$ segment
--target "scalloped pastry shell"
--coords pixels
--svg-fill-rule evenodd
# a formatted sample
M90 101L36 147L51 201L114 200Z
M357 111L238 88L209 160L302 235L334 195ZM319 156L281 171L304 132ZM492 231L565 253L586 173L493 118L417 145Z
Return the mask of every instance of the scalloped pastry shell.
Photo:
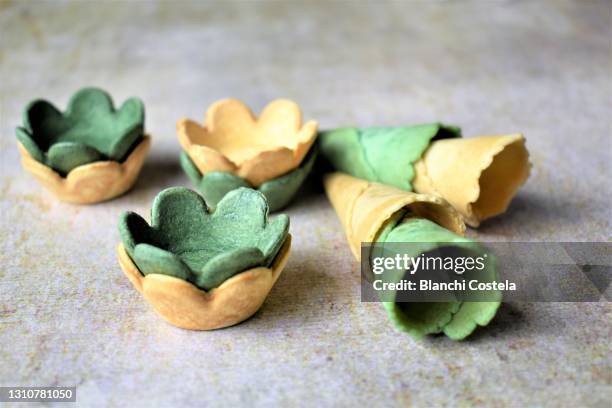
M144 136L142 140L123 163L112 161L100 161L76 167L68 173L66 177L62 177L51 168L33 159L26 149L18 141L18 147L22 157L22 167L35 177L43 186L49 190L60 200L72 203L83 204L90 204L108 200L124 193L132 187L138 176L150 147L151 141L150 136Z
M326 192L343 225L352 252L356 259L361 260L361 242L374 242L379 231L387 220L391 218L397 211L406 208L416 215L430 220L460 235L464 234L465 226L460 215L443 199L437 196L409 192L385 185L371 182L356 178L343 173L332 173L325 176L324 184Z
M207 292L186 281L168 275L154 274L142 275L125 250L123 244L118 245L117 250L120 266L133 285L144 297L161 317L171 324L181 328L193 330L211 330L235 325L252 316L261 306L287 263L291 246L291 235L289 234L270 268L256 267L231 277L218 287Z
M177 135L182 146L202 174L214 171L229 172L247 180L251 184L256 187L267 181L287 173L298 167L316 139L317 133L317 122L310 121L302 125L302 116L300 108L295 102L284 99L274 100L265 107L258 119L244 103L235 99L225 99L212 104L206 113L206 126L202 126L192 120L184 119L177 121Z

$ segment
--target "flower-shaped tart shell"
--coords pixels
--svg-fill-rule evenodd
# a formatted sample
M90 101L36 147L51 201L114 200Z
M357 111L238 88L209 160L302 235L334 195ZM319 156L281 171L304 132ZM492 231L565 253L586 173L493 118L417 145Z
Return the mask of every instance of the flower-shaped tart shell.
M150 136L144 136L142 140L129 155L125 161L121 163L114 161L100 161L79 166L71 170L66 177L62 177L51 168L34 159L22 144L18 142L18 147L22 157L22 166L30 173L45 187L62 201L81 204L89 204L108 200L124 193L132 187L141 169L151 144Z
M122 270L135 287L153 307L157 313L170 323L181 328L195 330L210 330L234 325L245 320L254 314L261 306L286 264L291 246L291 234L286 239L270 267L256 267L233 276L217 287L207 292L184 280L163 274L150 274L143 276L125 250L123 244L119 244L117 248L119 260Z
M74 94L69 101L67 109L63 112L46 100L35 100L26 107L23 120L23 126L16 129L17 140L28 150L32 158L50 167L62 175L69 173L75 167L99 161L109 160L123 162L128 154L140 140L144 132L144 106L141 100L133 97L128 99L119 107L115 108L112 98L106 91L96 88L83 88Z
M299 106L290 100L278 99L267 105L257 120L249 108L240 101L233 99L226 99L214 103L206 112L206 122L204 127L191 120L183 119L176 124L179 142L203 175L211 171L229 172L247 180L252 185L257 187L266 181L280 176L298 167L317 137L317 122L309 121L302 126L302 116Z

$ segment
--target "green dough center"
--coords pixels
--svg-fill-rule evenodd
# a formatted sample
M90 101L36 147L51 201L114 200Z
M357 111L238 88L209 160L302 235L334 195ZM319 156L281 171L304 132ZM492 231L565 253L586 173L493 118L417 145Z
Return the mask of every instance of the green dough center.
M143 121L140 103L134 99L129 99L117 112L113 106L112 101L107 94L101 91L90 89L79 91L71 100L67 111L63 114L47 103L41 102L33 104L27 115L34 138L42 150L46 151L54 144L62 142L70 142L81 143L94 148L108 157L112 156L112 149L114 142L133 130L141 132Z
M285 214L268 220L268 206L263 194L251 189L240 188L229 193L219 202L215 212L209 212L202 198L191 190L176 187L165 190L156 197L152 209L152 222L150 227L138 214L125 213L120 220L120 231L127 250L143 274L154 273L166 274L188 280L200 287L207 290L217 286L230 277L249 268L259 266L270 266L288 235L289 220Z
M35 160L42 162L64 175L77 166L101 160L123 161L141 138L144 132L144 106L138 98L129 98L119 109L115 109L111 98L106 92L95 88L85 88L76 93L70 100L67 110L63 113L47 101L39 100L30 103L24 114L24 128L17 128L17 138Z

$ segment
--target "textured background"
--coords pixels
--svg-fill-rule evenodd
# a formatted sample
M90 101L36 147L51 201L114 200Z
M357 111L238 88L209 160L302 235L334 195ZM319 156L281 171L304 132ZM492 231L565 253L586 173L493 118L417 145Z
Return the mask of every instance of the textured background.
M461 344L437 336L419 342L393 331L380 305L359 303L359 267L350 254L340 224L315 180L289 209L295 245L287 267L259 314L237 327L211 332L188 332L169 326L155 315L122 274L115 259L118 215L127 208L147 215L153 196L164 187L189 184L179 167L174 125L181 116L201 119L208 104L227 95L243 99L258 112L271 99L284 95L301 103L306 118L318 119L323 128L344 125L394 125L442 120L463 126L465 136L524 131L534 164L532 176L505 215L468 234L482 240L575 241L610 241L610 188L612 81L612 3L552 1L420 3L310 2L306 4L273 2L173 3L123 2L54 4L17 1L0 3L0 385L78 385L78 401L83 405L255 404L282 403L305 405L324 403L383 405L453 404L603 406L612 399L611 304L505 304L492 324ZM83 85L101 85L121 101L132 94L145 99L148 129L154 138L153 150L133 191L114 201L92 206L60 204L20 168L14 135L24 105L33 98L46 97L64 108L70 95Z

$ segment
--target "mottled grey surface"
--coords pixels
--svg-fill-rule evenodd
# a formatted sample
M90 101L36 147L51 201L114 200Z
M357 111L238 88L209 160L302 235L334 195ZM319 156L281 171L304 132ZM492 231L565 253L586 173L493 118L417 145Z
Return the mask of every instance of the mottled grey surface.
M236 2L210 3L84 2L61 5L29 2L0 2L0 235L0 385L77 385L79 406L255 405L380 405L605 406L612 400L611 304L505 304L492 324L461 344L438 336L419 342L393 331L380 305L359 303L359 265L352 259L337 217L314 180L290 210L294 248L287 267L259 314L237 327L211 332L191 332L174 328L157 317L122 274L115 258L117 216L127 209L147 214L153 196L164 187L189 184L179 167L175 123L180 117L202 118L207 106L220 97L239 97L259 111L268 100L284 95L300 102L307 118L318 119L322 127L345 125L391 125L441 120L462 125L466 136L524 131L534 164L532 176L504 216L469 234L482 240L577 241L610 241L610 189L612 81L611 2L571 2L550 0L529 2L389 3L324 3ZM85 84L106 87L119 101L136 94L146 102L147 126L155 143L134 191L114 201L92 206L67 205L57 201L20 168L13 128L20 123L22 107L40 95L65 106L70 95Z

